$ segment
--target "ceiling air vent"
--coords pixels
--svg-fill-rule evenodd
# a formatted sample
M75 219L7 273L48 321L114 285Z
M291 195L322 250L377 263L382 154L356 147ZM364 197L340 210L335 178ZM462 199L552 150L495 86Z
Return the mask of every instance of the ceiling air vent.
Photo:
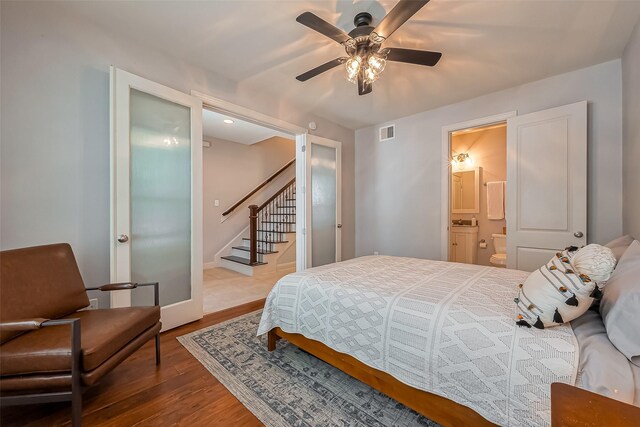
M395 138L395 125L388 125L390 126L381 127L380 130L379 135L379 139L381 142L384 141L391 140Z

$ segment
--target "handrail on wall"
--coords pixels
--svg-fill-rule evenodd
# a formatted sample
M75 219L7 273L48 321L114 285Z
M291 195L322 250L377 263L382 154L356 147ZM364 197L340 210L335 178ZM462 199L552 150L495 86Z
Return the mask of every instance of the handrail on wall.
M223 217L231 213L240 206L252 196L261 189L265 186L272 181L282 173L290 166L295 163L296 159L294 158L287 163L255 188L241 199L224 212L222 214Z

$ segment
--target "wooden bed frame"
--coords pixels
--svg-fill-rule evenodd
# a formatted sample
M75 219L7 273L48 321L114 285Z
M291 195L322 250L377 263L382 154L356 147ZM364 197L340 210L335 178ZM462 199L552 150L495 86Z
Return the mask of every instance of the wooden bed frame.
M471 409L443 397L411 387L405 384L386 373L368 366L353 357L336 351L317 341L309 339L299 334L286 333L277 327L268 332L268 351L275 351L277 339L283 338L305 351L326 362L432 420L444 426L496 426Z
M432 420L444 426L496 426L471 409L446 398L408 386L386 373L368 366L353 357L336 351L321 343L298 334L287 333L276 327L268 332L268 351L275 351L277 340L283 338L305 351L326 362ZM627 427L638 426L637 421L640 417L640 408L570 385L561 383L552 383L551 388L551 427L599 427L605 425L612 427Z
M369 366L347 354L339 352L320 342L296 333L289 333L276 326L267 333L267 351L274 351L278 340L282 338L292 344L419 413L427 418L445 426L455 427L460 426L497 426L469 407L441 396L407 385L387 373ZM549 395L551 427L599 427L604 425L612 427L637 427L640 419L640 407L620 401L565 383L555 382L550 385Z

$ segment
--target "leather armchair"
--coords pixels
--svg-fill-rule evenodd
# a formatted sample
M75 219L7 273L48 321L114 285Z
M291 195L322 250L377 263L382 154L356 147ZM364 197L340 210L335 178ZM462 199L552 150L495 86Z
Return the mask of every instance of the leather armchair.
M156 364L160 363L159 334L161 328L158 282L139 284L130 282L109 284L93 288L84 287L70 244L54 244L0 252L0 400L1 406L62 401L71 401L73 426L81 426L82 408L82 393L152 338L156 339ZM86 290L107 291L134 289L143 286L154 286L154 306L88 310L81 310L90 305Z

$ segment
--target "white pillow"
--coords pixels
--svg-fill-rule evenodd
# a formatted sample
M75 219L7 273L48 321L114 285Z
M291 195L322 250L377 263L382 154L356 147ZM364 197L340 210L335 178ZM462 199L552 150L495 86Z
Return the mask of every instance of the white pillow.
M616 265L616 257L610 248L596 244L590 244L577 251L571 260L571 263L578 272L587 276L598 284L601 288L610 277Z
M600 311L609 339L618 350L623 354L635 365L640 367L640 327L639 323L640 305L640 242L634 241L624 253L606 287L600 306Z
M618 262L622 256L627 249L635 239L629 235L624 235L613 240L604 245L612 250Z
M523 284L519 285L520 289L515 301L517 306L518 325L543 329L570 321L584 314L590 307L594 297L598 297L600 292L596 280L592 280L590 275L602 280L608 279L616 263L615 257L610 249L597 245L589 245L576 252L577 247L571 247L562 252L558 252L548 263L532 273Z

